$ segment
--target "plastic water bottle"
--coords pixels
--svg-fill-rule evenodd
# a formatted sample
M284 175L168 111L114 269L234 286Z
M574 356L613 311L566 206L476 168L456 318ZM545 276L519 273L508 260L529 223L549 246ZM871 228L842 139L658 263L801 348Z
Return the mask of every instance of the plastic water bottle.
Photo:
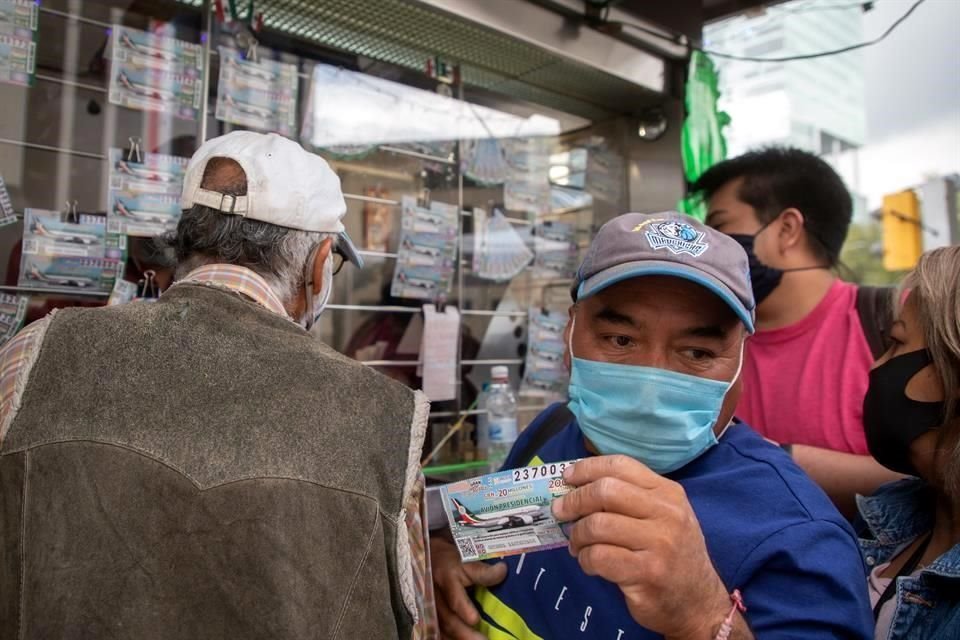
M492 368L492 379L485 396L487 415L487 422L489 443L488 452L488 462L490 472L498 471L507 457L517 437L517 404L516 397L509 383L509 369L505 366L497 366Z
M486 399L487 393L490 383L488 381L483 383L481 391L478 400L477 408L479 412L476 423L476 459L487 460L489 455L489 426L486 411Z

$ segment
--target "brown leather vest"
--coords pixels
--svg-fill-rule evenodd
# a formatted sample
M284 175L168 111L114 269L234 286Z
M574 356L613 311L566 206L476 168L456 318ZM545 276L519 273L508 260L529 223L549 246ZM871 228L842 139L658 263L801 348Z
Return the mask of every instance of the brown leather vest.
M409 556L402 512L404 496L412 485L426 422L426 402L410 390L332 351L296 325L235 294L200 285L176 285L156 303L59 312L51 321L0 454L0 638L127 638L145 640L209 638L370 639L408 638L411 630Z

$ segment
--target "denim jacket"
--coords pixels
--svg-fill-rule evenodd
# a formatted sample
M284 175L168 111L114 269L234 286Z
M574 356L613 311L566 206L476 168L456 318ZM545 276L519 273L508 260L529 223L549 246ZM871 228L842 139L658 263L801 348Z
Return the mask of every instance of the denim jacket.
M887 640L916 639L960 639L960 543L924 568L918 577L903 576L897 580L896 608ZM888 561L918 537L932 529L934 510L933 493L922 480L908 479L886 484L870 497L857 496L860 517L856 525L867 571Z

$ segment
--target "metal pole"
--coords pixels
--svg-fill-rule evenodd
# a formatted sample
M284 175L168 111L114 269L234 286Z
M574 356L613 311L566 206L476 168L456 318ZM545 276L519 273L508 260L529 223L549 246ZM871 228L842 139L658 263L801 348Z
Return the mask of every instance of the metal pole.
M400 206L400 201L391 199L387 199L355 194L343 193L343 197L348 200L352 200L364 202L394 206Z
M69 15L66 20L62 64L66 80L76 80L77 61L79 57L80 27L77 17L81 11L80 0L69 0ZM65 147L74 140L74 127L77 98L77 88L72 84L64 84L61 93L61 100L59 110L58 146ZM66 154L60 154L56 159L55 192L55 201L59 206L66 201L71 200L71 158ZM86 206L91 206L88 202Z
M16 293L27 293L44 294L52 296L67 296L87 298L95 297L102 298L108 298L111 293L96 291L83 291L75 289L63 288L47 288L23 286L15 286L1 285L0 291Z
M201 97L199 138L197 147L203 144L207 138L210 81L212 26L212 0L203 0L202 9L203 48L204 60L204 66L202 78Z
M107 88L57 77L38 73L34 75L35 79L67 86L84 89L93 92L106 94L108 90Z
M387 145L379 145L378 148L381 151L420 159L443 164L452 165L458 161L446 158L422 153L402 148L395 147Z
M103 21L93 19L69 12L61 11L42 6L41 5L39 12L60 17L82 23L107 29L113 28L111 24Z
M81 151L63 147L33 143L7 138L0 138L0 144L5 144L23 148L41 150L71 155L73 156L90 158L100 160L106 160L107 156L103 154Z
M462 215L457 216L458 225L457 274L458 278L457 291L457 304L462 314L464 310L464 274L463 253L464 241L463 225L464 221ZM463 363L462 357L463 337L463 315L461 316L461 326L458 335L456 358L457 363L456 378L458 384L456 390L456 406L458 411L463 409L462 385ZM455 162L458 184L458 212L463 212L464 206L464 184L462 166L463 140L457 140ZM454 75L458 99L463 101L464 97L463 85L460 65L458 63L455 68Z

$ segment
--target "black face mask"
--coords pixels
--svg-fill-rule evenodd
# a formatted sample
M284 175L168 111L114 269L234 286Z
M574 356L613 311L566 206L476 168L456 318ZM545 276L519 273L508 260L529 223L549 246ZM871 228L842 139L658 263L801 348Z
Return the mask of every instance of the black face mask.
M785 273L810 270L829 269L828 265L819 265L808 267L802 267L783 270L763 264L754 252L754 245L756 237L770 225L772 221L764 225L754 235L738 234L727 234L742 246L748 257L748 265L750 270L751 284L755 302L759 306L779 285Z
M747 254L751 280L751 284L756 305L762 303L776 288L780 283L785 271L765 265L759 260L754 251L754 242L756 237L763 229L753 235L737 234L729 234L729 236L741 245Z
M869 373L869 384L863 407L865 432L869 451L880 464L894 471L911 475L918 475L910 461L910 445L921 435L944 424L945 402L922 402L906 397L906 386L915 375L933 361L929 352L924 349L907 353L893 358Z

